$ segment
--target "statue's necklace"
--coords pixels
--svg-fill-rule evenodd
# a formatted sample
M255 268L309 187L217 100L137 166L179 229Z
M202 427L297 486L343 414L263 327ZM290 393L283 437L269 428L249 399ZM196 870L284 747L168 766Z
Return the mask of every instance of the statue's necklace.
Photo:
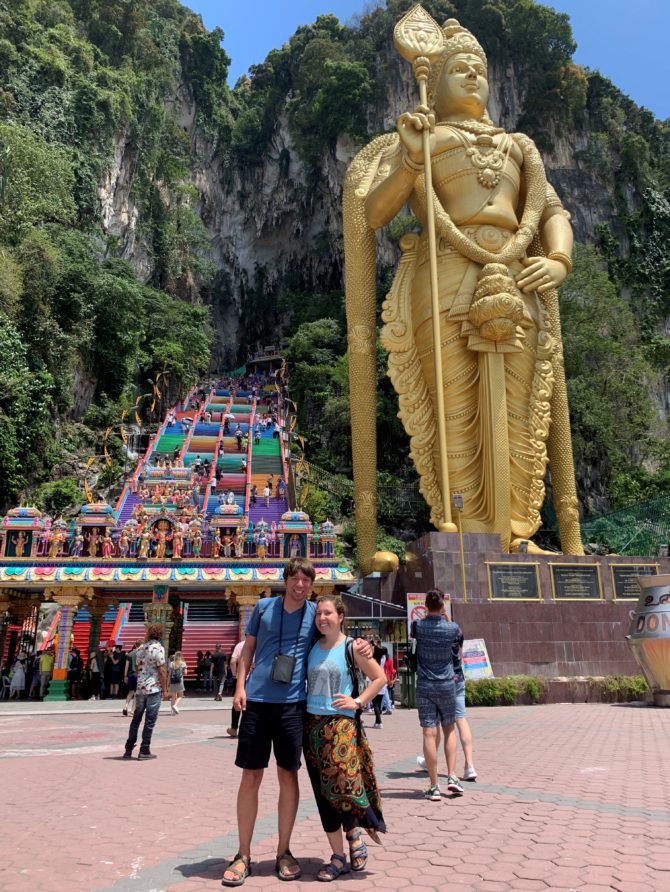
M511 138L505 134L496 148L492 133L504 133L504 131L481 124L476 128L467 124L449 122L448 125L457 136L465 148L466 155L477 172L477 179L482 187L491 190L498 186L507 163L511 147ZM474 145L460 130L472 133L476 137Z

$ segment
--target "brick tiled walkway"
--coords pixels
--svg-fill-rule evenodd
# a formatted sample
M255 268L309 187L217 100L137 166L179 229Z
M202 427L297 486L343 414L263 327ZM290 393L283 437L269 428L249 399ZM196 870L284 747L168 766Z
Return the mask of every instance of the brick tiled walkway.
M434 803L422 799L427 777L415 769L420 737L416 712L399 712L385 720L383 731L369 730L382 786L388 832L382 848L371 845L368 870L336 881L350 890L451 889L502 892L509 890L619 890L623 892L670 891L670 851L667 842L670 825L670 713L639 706L559 705L471 710L479 783L466 785L465 796ZM224 736L230 712L213 703L187 705L178 718L162 712L153 741L158 760L146 763L120 761L128 721L105 710L108 703L78 704L91 711L77 715L51 704L37 705L29 716L23 704L0 706L0 787L4 804L0 877L1 892L94 892L218 890L225 859L236 852L235 796L239 773L233 764L235 743ZM254 873L244 886L250 889L286 889L272 874L276 841L276 778L269 770L263 786L254 850ZM304 770L300 775L303 796L292 846L303 867L303 879L287 887L297 892L315 888L315 875L327 850Z

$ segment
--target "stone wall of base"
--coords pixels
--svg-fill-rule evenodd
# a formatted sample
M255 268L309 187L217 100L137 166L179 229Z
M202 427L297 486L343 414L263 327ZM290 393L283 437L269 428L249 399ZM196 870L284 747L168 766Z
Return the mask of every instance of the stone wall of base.
M664 557L574 556L550 554L501 554L499 536L484 534L463 534L465 589L463 585L459 535L430 532L409 545L407 562L396 573L364 579L363 593L406 606L406 594L438 588L450 594L453 615L467 638L483 638L486 642L495 675L525 674L548 677L579 676L636 675L640 671L625 641L638 595L635 578L624 599L618 599L614 581L615 572L642 565L653 572L670 573L670 560ZM491 567L513 565L529 568L529 563L537 575L536 595L533 599L495 598L491 580ZM583 597L575 600L563 599L552 583L555 568L597 568L596 597Z
M482 602L478 603L453 603L453 618L458 622L467 638L481 638L485 639L494 674L498 676L524 674L550 677L563 676L639 675L639 669L625 641L628 630L630 604L610 602L586 603L571 602L514 603Z

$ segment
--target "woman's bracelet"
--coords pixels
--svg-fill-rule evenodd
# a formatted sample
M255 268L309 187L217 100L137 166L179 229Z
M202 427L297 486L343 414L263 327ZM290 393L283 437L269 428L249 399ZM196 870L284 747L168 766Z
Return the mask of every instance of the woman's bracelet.
M572 272L573 266L572 260L570 256L564 252L558 251L552 251L547 254L547 257L550 259L555 260L561 263L566 267L568 274Z

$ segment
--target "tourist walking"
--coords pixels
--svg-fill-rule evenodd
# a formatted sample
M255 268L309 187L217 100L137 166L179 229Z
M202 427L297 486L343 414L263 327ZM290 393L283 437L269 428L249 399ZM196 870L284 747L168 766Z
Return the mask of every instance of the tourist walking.
M239 850L223 873L223 886L241 886L251 871L251 845L258 807L259 791L272 751L276 760L279 785L278 816L278 841L275 871L282 880L296 880L301 874L300 866L290 851L290 841L299 803L298 769L302 750L307 651L314 633L315 604L308 599L315 576L314 566L305 558L289 559L284 569L285 593L283 598L265 598L258 601L246 628L246 641L239 658L234 706L242 713L235 764L243 770L237 798ZM369 657L372 649L362 640L354 646ZM255 669L246 679L255 657Z
M463 637L462 633L452 646L452 657L454 670L455 688L455 717L456 727L464 755L465 763L461 779L473 782L477 780L477 772L473 763L473 736L467 719L465 699L465 682L462 653ZM426 769L426 762L424 756L418 756L417 761L420 768ZM439 728L435 745L440 746Z
M49 686L52 676L54 664L54 650L52 646L42 652L39 659L40 698L44 699L48 692Z
M124 716L128 716L134 709L137 687L137 656L139 648L141 645L141 641L136 641L133 646L132 650L126 655L125 674L125 680L127 688L126 700L122 712Z
M425 603L427 615L424 619L412 625L412 635L416 641L417 674L416 691L419 720L423 735L423 749L430 785L423 797L431 801L440 801L442 795L438 784L437 755L438 730L441 726L444 736L444 746L448 775L447 790L460 796L464 792L456 774L455 688L452 650L461 635L460 626L444 618L444 594L435 588L426 594Z
M182 656L181 652L177 651L169 662L168 671L168 688L170 696L171 708L172 714L179 714L179 704L185 692L185 685L184 680L187 673L187 665Z
M365 870L368 858L367 848L362 838L362 828L375 842L380 842L378 832L386 832L371 751L360 718L360 710L381 692L387 678L377 661L353 653L353 639L346 637L343 631L345 609L341 598L325 594L316 600L316 627L323 637L312 646L308 657L307 706L304 739L305 760L322 824L332 850L330 859L317 874L317 880L332 882L342 873ZM369 686L359 694L356 667L369 679ZM343 830L349 845L349 863L344 850Z
M221 702L225 679L226 665L226 657L222 650L222 646L220 643L215 646L215 651L211 656L211 668L210 673L214 681L214 686L216 691L215 700Z
M153 730L159 713L161 700L169 698L165 665L165 652L162 644L163 626L159 623L151 623L147 629L145 641L137 650L137 659L138 677L135 708L125 746L124 759L131 759L138 735L140 725L144 717L144 722L138 760L146 760L156 758L150 749Z
M96 650L90 651L85 671L87 685L88 699L92 700L96 700L100 699L102 685L102 681L104 674L104 659L102 653Z
M26 679L25 668L25 659L21 657L17 657L12 665L10 673L10 686L9 699L17 699L22 695L25 688Z

